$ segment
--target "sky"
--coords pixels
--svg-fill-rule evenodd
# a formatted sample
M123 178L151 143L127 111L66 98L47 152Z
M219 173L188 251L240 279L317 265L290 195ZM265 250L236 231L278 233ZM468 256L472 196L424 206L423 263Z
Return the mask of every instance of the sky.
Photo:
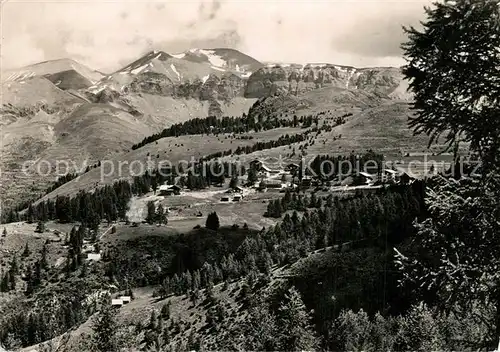
M399 45L406 39L401 26L417 25L424 16L424 6L431 3L427 0L362 1L356 0L311 0L307 1L299 0L236 0L230 1L208 0L147 1L51 0L3 0L1 11L1 45L0 49L2 70L19 67L46 60L71 58L101 72L113 72L151 50L162 50L168 53L177 53L192 48L204 48L227 47L237 49L261 61L268 62L316 63L324 62L362 67L375 66L398 66L404 63Z

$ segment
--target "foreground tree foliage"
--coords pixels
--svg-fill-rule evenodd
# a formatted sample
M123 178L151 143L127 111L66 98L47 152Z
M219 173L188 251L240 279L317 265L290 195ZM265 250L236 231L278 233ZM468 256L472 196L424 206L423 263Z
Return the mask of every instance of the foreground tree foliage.
M215 342L208 346L209 350L233 350L256 351L314 351L319 349L320 343L319 337L315 334L310 315L303 302L300 294L293 286L289 287L278 286L265 293L257 289L258 283L252 286L244 283L241 291L245 291L245 300L249 300L248 314L244 322L236 323L229 317L223 317L218 323L218 329L214 337Z
M420 293L420 298L436 306L442 313L462 315L481 311L493 307L496 313L487 335L475 347L497 347L500 336L500 277L498 270L500 263L500 202L500 179L498 158L500 147L500 102L498 98L500 91L500 21L499 2L490 0L456 0L434 5L433 9L427 9L428 18L421 32L413 28L407 30L410 41L403 46L409 62L404 71L416 96L414 106L418 114L410 123L416 131L429 134L431 143L444 132L448 142L452 143L462 138L470 143L471 149L479 155L482 165L480 177L437 178L431 183L427 198L430 216L416 225L418 232L413 250L402 253L397 252L397 261L403 272L403 283Z
M500 16L497 0L461 0L453 1L447 0L442 3L437 3L431 8L426 9L427 19L423 24L423 31L412 28L406 30L410 40L402 46L409 63L402 69L407 78L411 80L410 87L415 94L414 107L418 113L410 122L410 126L415 128L415 132L424 132L430 135L430 144L442 134L446 134L447 141L451 143L461 136L482 156L483 160L499 160L497 155L500 145L500 122L498 118L500 110L500 34Z
M411 307L411 309L403 315L393 316L384 316L378 313L370 316L362 309L357 312L350 310L344 310L332 324L330 332L331 340L329 344L334 350L355 351L457 351L469 350L478 346L478 342L485 338L489 321L482 321L469 311L463 319L453 314L442 314L422 302Z
M496 332L490 331L489 342L495 345L500 335L500 273L498 269L500 265L500 225L498 221L500 217L500 178L491 176L486 182L476 179L462 179L458 181L441 178L434 180L435 184L429 192L428 198L430 217L416 224L418 232L416 239L414 251L407 253L397 253L397 261L404 273L403 282L419 291L422 298L434 304L443 311L450 312L460 308L459 312L471 312L477 305L486 306L493 305L497 311L495 322Z

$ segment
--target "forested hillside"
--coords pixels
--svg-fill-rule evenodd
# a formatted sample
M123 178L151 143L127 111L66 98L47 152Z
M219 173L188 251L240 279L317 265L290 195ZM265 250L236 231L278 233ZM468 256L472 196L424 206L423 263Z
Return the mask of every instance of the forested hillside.
M407 42L402 44L407 64L400 69L363 69L331 65L265 65L236 51L196 49L173 55L154 51L111 75L94 82L101 75L81 67L66 76L51 71L48 78L66 80L57 93L66 96L73 84L82 84L104 99L111 89L121 89L123 93L207 97L203 94L246 95L259 98L246 115L195 117L166 125L130 143L130 152L116 156L113 162L155 160L140 174L111 172L103 178L105 160L95 162L80 173L67 173L30 200L3 210L0 238L0 350L31 352L228 351L497 351L500 339L500 125L498 118L500 111L500 14L497 0L436 2L427 12L420 28L406 28ZM387 154L405 137L400 125L407 118L411 129L436 147L445 141L449 160L439 170L423 165L418 175ZM413 102L386 103L390 96L401 94L401 74L408 80ZM334 90L347 99L332 109L320 109ZM315 109L296 111L317 89L323 97L310 103ZM9 122L16 113L33 116L42 113L8 106ZM472 157L466 161L459 156L465 144ZM168 156L175 163L162 167L160 156ZM399 116L393 120L379 117L387 113ZM234 84L228 87L218 84L228 78ZM194 158L183 163L190 151ZM70 123L78 131L77 119Z

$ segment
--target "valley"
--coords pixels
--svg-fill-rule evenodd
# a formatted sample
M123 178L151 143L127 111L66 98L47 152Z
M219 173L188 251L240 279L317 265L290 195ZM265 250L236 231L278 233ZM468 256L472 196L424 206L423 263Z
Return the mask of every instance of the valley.
M153 50L113 72L103 73L68 59L42 62L2 74L2 104L0 110L2 219L0 244L0 348L30 352L87 351L324 350L358 349L349 344L357 321L369 313L384 331L371 331L369 350L394 350L417 346L408 342L413 334L404 314L415 314L418 323L441 318L414 305L412 289L400 290L393 249L413 250L414 222L427 216L426 186L429 179L452 168L454 156L441 139L428 149L428 136L414 134L407 122L417 116L400 67L358 68L333 64L265 64L232 48L192 49L177 54ZM455 154L470 157L468 143L462 144ZM384 342L390 334L398 334L404 340ZM461 321L449 320L447 327L457 327ZM472 340L472 328L466 332Z

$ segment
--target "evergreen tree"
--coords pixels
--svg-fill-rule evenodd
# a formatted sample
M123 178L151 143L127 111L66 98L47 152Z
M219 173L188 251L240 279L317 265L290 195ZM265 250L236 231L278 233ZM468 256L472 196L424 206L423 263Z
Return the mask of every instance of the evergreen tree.
M275 199L277 200L270 200L267 209L266 215L272 217L276 218L280 218L282 216L283 212L284 211L281 203L282 203L280 199Z
M232 189L235 189L238 185L238 180L237 176L233 176L230 181L229 187Z
M249 313L246 319L245 324L241 324L235 334L232 334L230 343L239 342L243 350L250 351L275 351L282 350L280 344L280 338L283 333L282 327L278 325L275 315L271 312L267 302L261 300L256 306L249 309Z
M22 255L23 258L27 258L30 254L31 253L29 249L28 243L26 243Z
M27 222L31 224L35 219L36 217L33 205L30 203L27 210Z
M27 268L26 273L26 279L25 277L26 283L26 287L25 294L28 296L32 294L34 290L34 286L31 268Z
M135 299L135 297L133 291L130 287L127 291L126 295L130 297L132 301L133 300Z
M1 275L0 274L1 279L0 284L0 292L8 292L10 289L10 278L9 273L8 271Z
M160 203L156 211L156 219L157 223L161 225L163 224L167 224L168 222L164 208L162 204Z
M169 295L172 291L172 289L169 276L168 278L167 276L162 282L159 292L160 296L160 298L164 298Z
M147 215L145 220L150 224L152 224L155 222L156 218L156 209L155 205L153 201L149 201L147 204Z
M250 168L248 171L247 179L249 184L253 184L258 181L257 171L256 171L254 167L250 167Z
M151 312L150 318L149 327L151 330L156 330L158 326L158 316L155 310L153 309Z
M286 332L282 339L281 350L296 351L315 351L318 347L318 339L315 335L311 320L299 293L296 289L292 287L288 291L283 302L281 304L278 314L278 324L283 331Z
M10 271L11 275L15 275L14 276L19 274L19 268L17 259L16 255L14 255L11 260L10 264L9 273Z
M170 301L167 302L167 303L163 305L161 310L160 315L162 319L166 320L170 319Z
M206 228L211 230L216 231L219 229L220 225L219 219L217 213L215 212L211 213L207 216L206 225L205 223Z
M156 194L156 190L158 189L158 181L156 177L153 177L151 181L151 187L153 190L154 194Z
M114 309L109 304L109 302L104 302L101 309L94 318L92 324L92 340L95 350L102 352L113 352L118 351L117 330L117 324Z

